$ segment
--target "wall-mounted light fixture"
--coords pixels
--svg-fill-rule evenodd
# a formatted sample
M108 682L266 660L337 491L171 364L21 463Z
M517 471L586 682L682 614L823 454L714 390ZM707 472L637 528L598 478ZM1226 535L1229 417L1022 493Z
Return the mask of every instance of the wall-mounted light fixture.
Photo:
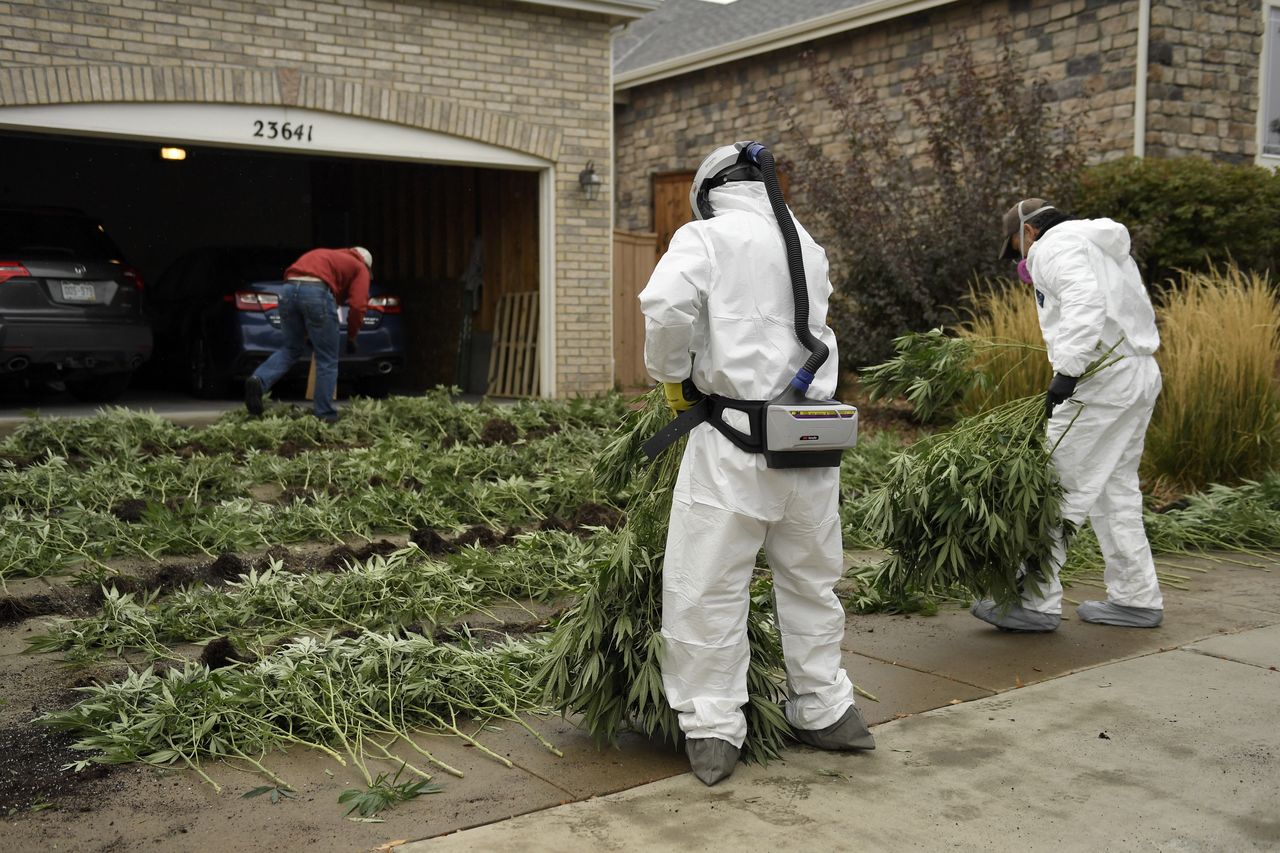
M594 169L594 161L589 161L585 168L580 172L578 178L580 186L588 201L594 201L599 197L600 191L603 184L603 179L598 175Z
M185 149L178 147L162 147L160 150L160 156L162 160L181 161L186 159L187 153Z

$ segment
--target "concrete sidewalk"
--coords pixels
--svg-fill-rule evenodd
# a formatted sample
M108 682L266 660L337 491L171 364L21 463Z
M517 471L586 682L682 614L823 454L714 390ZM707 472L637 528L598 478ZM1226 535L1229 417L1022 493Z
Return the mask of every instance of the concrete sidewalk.
M844 662L854 680L880 701L859 700L880 745L873 754L843 755L798 748L768 768L741 766L731 779L709 790L687 773L626 790L395 848L398 853L442 851L719 850L977 849L988 850L1280 850L1280 672L1280 573L1217 563L1209 574L1196 575L1193 592L1166 592L1166 625L1154 630L1116 629L1069 620L1052 635L1006 635L989 629L963 612L949 611L932 618L850 617Z

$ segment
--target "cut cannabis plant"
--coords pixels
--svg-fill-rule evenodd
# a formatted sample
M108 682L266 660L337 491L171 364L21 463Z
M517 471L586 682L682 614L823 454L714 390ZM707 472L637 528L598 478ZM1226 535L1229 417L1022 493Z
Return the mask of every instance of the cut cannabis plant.
M545 701L563 713L580 715L582 725L600 743L616 744L620 732L630 729L677 744L679 733L676 714L667 703L661 685L661 567L674 486L683 444L671 448L651 466L643 460L641 445L670 419L661 390L648 394L643 408L629 416L598 462L599 485L609 494L628 497L628 525L596 555L594 575L581 589L579 599L562 618L550 639L544 660L533 680L545 685ZM771 613L771 589L766 577L754 583L747 631L752 650L748 673L747 738L743 750L746 760L761 762L777 757L790 731L779 704L783 696L781 647Z

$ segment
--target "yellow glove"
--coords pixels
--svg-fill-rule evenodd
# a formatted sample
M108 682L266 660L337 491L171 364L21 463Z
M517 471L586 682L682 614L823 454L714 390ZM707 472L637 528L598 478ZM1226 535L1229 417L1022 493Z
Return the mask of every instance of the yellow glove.
M700 393L690 378L680 383L663 383L664 392L669 406L674 413L678 414L688 410L704 396Z

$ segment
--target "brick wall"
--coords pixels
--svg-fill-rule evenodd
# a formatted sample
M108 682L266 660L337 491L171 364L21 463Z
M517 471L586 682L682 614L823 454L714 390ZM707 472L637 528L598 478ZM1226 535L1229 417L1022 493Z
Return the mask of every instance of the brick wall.
M1084 147L1091 163L1132 154L1138 19L1138 0L969 0L824 39L626 90L627 104L615 108L618 227L643 231L653 227L649 183L652 173L693 169L713 146L758 135L785 156L789 149L782 122L766 93L770 89L796 106L800 121L815 139L829 139L829 154L841 150L823 98L815 92L802 53L810 48L821 66L856 68L872 83L891 119L901 123L901 140L908 150L923 150L919 128L912 126L903 89L921 63L938 63L954 38L963 36L980 62L994 58L998 27L1011 26L1016 51L1026 59L1028 72L1048 81L1063 114L1079 119ZM1253 157L1261 24L1257 0L1154 0L1149 71L1147 153L1161 156L1196 154L1245 159Z
M552 160L556 164L557 382L560 395L597 392L612 387L610 331L611 254L610 21L602 16L493 0L313 0L173 2L169 0L34 0L0 0L0 105L106 101L209 101L298 105L405 123L521 150ZM576 175L590 159L607 182L600 201L589 205L580 199Z
M1148 156L1206 155L1235 162L1253 162L1257 150L1256 139L1263 20L1260 0L1156 0L1152 9L1149 67L1147 149Z

